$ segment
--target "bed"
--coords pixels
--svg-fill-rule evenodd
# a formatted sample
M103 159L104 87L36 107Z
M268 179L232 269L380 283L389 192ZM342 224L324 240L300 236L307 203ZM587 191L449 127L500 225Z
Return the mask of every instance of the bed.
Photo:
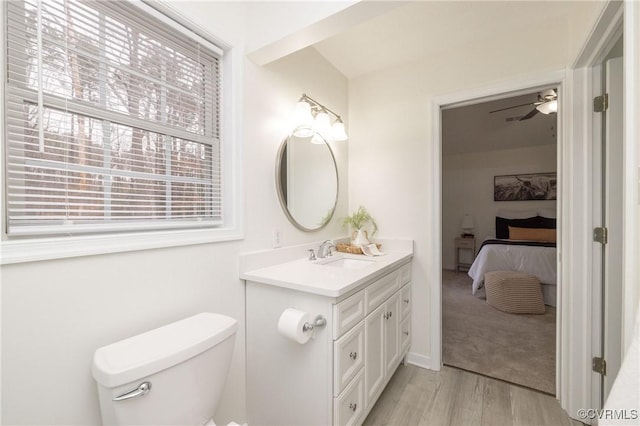
M535 276L540 280L545 304L552 306L556 306L557 267L555 236L556 220L552 218L537 215L512 219L500 216L496 216L496 238L485 239L482 244L468 274L473 280L471 293L476 294L483 285L485 273L493 271L517 271L527 273Z

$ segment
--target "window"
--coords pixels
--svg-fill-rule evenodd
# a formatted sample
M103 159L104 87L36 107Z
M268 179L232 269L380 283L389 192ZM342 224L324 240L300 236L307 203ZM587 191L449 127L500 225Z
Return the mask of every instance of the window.
M7 1L6 22L7 79L5 83L5 220L7 236L77 234L98 232L211 227L219 227L224 223L221 132L221 50L195 36L191 37L128 2L57 0Z

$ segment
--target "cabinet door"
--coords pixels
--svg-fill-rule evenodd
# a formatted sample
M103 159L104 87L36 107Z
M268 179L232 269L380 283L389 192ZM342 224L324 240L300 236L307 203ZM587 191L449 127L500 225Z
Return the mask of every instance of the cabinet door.
M399 361L400 351L400 336L399 332L400 314L400 292L396 292L392 297L390 297L384 305L385 311L383 318L385 323L384 328L384 341L385 363L385 374L390 374L397 365Z
M371 402L375 400L382 389L385 377L384 346L384 331L385 321L384 317L386 305L383 304L365 318L365 399L368 407Z

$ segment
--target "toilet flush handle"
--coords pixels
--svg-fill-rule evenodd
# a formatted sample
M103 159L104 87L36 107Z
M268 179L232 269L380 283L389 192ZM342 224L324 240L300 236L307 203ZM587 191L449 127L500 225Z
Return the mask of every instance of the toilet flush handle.
M143 382L135 389L113 398L113 401L121 401L145 395L151 390L151 382Z

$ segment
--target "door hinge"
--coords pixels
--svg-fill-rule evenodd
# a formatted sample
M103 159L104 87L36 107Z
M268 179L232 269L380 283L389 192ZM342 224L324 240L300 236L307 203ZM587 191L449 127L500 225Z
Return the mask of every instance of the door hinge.
M603 112L607 110L608 108L608 94L605 94L594 98L594 112Z
M594 228L593 238L595 242L598 242L602 244L607 244L608 242L608 231L606 227L598 227Z
M595 372L600 374L604 376L606 375L606 362L604 358L600 357L594 357L592 360L592 370Z

